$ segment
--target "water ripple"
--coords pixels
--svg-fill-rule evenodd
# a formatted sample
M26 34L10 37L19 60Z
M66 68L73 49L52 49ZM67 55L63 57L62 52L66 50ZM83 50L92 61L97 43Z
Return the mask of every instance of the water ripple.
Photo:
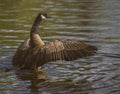
M98 0L66 0L62 1L58 0L58 1L29 0L29 2L25 0L20 1L18 0L4 0L0 2L0 12L1 10L0 19L0 73L1 71L0 78L0 92L4 94L8 93L13 94L39 94L37 93L44 94L102 94L120 94L120 67L119 69L120 63L120 46L119 42L120 42L119 24L120 20L119 16L120 12L119 0L104 0L106 1ZM14 54L19 44L24 41L27 37L28 39L31 26L35 17L39 12L47 12L51 16L50 20L43 21L39 29L40 31L40 35L45 42L50 41L54 39L71 39L83 41L96 46L100 50L93 56L88 57L80 59L73 61L59 61L51 62L42 66L42 70L38 73L29 71L24 71L16 70L12 69L11 59Z

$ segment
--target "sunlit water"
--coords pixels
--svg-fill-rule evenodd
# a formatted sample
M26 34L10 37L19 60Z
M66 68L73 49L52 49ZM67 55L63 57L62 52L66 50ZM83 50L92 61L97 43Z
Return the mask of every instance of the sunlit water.
M120 0L50 0L0 0L0 93L3 94L63 94L120 94L120 29ZM63 39L69 39L80 40L96 46L99 49L96 55L74 61L67 62L65 61L61 61L51 62L43 66L41 72L37 73L32 72L28 71L7 70L13 66L11 61L14 54L17 48L23 40L29 37L29 32L32 25L34 19L39 12L45 12L49 14L52 18L43 22L40 27L40 34L42 38L45 42L58 38Z

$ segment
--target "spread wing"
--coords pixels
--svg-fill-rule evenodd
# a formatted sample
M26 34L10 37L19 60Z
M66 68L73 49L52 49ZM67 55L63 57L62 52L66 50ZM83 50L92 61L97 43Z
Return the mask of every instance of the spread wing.
M21 44L17 50L16 54L14 56L13 61L13 65L17 66L21 68L34 68L34 67L36 68L48 62L58 60L67 60L65 61L75 60L75 59L84 57L89 56L94 54L97 49L95 46L92 46L79 41L69 40L55 40L51 42L50 43L43 46L39 46L34 48L31 48L29 45L29 40L30 39L26 40Z
M67 60L65 61L75 60L75 59L84 57L89 56L93 54L94 54L97 49L95 46L92 46L79 41L67 40L56 40L52 42L51 42L43 47L44 51L44 59L45 61L43 62L47 62L57 60Z
M30 45L29 47L29 40L31 39L27 39L22 43L21 44L18 48L14 56L12 61L13 65L19 66L20 64L25 63L22 61L24 61L27 55L28 54L30 53L28 53Z

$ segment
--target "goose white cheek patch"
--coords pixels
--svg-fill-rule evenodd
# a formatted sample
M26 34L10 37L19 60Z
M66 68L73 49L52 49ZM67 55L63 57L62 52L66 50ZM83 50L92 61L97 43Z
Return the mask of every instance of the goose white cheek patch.
M46 19L47 18L43 15L41 15L42 19Z

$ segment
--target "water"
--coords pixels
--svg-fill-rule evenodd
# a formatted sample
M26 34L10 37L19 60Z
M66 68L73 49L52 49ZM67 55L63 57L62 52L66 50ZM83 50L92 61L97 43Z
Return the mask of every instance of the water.
M53 1L45 0L0 0L0 93L3 94L46 94L120 94L120 30L119 32L120 26L120 16L119 18L120 12L120 1L118 0L58 0L51 0ZM29 71L8 70L12 65L11 59L14 54L19 44L25 39L29 36L29 32L32 25L34 19L39 12L45 12L49 14L52 18L43 22L40 27L40 34L43 40L48 41L58 38L80 40L96 46L99 49L96 55L74 61L67 62L65 61L58 61L49 63L43 66L41 72L36 73Z

